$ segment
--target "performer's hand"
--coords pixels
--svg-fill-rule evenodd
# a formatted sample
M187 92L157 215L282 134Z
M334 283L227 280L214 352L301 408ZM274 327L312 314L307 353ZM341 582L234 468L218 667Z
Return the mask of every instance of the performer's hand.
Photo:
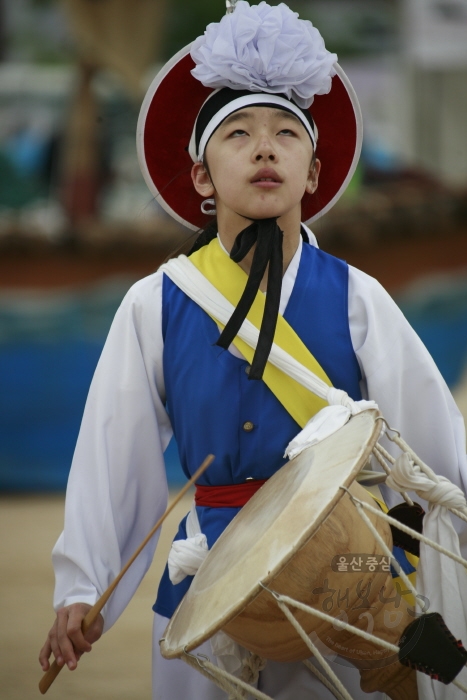
M87 631L85 639L81 629L82 621L92 606L82 603L76 603L58 610L56 619L48 634L46 641L40 652L39 661L44 672L49 669L49 658L52 652L59 666L67 665L70 670L76 669L78 661L83 653L91 651L93 642L99 639L102 633L104 622L101 614Z

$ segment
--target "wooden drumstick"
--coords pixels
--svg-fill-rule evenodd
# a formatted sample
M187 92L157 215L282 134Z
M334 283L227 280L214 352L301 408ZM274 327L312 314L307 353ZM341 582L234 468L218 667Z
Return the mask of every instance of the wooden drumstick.
M201 465L191 478L183 487L161 517L111 584L85 616L82 622L82 629L84 636L100 613L118 584L131 565L166 519L175 506L181 499L189 489L209 466L215 458L212 454L207 456ZM42 694L46 693L50 686L63 668L54 660L47 672L45 672L39 683L39 689Z

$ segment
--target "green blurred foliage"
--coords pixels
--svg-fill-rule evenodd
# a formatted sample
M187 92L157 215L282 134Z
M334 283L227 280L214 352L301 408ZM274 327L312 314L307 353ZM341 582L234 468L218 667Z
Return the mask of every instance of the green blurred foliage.
M21 174L7 156L0 149L0 209L5 208L15 210L23 209L22 208L38 198L45 195L45 190L38 178L31 176Z
M289 0L288 6L299 14L302 19L308 19L320 30L328 49L337 53L340 57L362 55L392 51L397 47L397 6L392 0ZM172 0L167 8L165 40L163 48L163 57L166 61L177 51L203 33L207 24L220 21L225 12L225 0ZM279 5L279 0L269 0L270 5Z
M392 0L288 0L287 5L299 14L302 19L309 19L321 32L328 48L342 57L392 51L397 46L398 4ZM73 60L74 53L73 38L60 0L22 0L17 5L8 3L5 11L7 38L8 60L30 61L40 63L68 63ZM225 0L169 0L165 6L165 25L163 33L163 44L158 59L163 62L202 33L209 22L219 22L225 12ZM279 5L279 0L268 0L271 5ZM252 4L260 0L251 0Z
M203 33L207 25L212 22L218 22L225 13L225 2L221 0L172 0L167 6L167 14L164 46L163 53L164 60L167 60L179 50Z
M5 54L7 62L31 63L48 65L71 63L74 59L74 47L61 0L22 0L18 2L3 0L3 17L5 29Z

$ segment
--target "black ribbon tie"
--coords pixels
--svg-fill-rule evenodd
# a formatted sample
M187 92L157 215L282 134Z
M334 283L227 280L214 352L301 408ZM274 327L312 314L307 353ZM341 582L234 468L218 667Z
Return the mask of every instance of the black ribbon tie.
M266 301L258 341L249 373L249 379L261 379L266 365L273 342L278 317L282 284L283 266L283 233L279 227L276 218L269 218L254 221L237 235L230 254L231 259L238 263L244 258L256 242L256 246L249 276L240 300L216 343L220 347L227 349L234 340L254 301L269 263Z

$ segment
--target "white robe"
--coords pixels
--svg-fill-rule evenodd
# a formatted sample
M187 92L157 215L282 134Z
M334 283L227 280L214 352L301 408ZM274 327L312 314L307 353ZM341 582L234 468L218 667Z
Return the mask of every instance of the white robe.
M163 369L162 304L162 274L157 272L135 284L125 297L114 319L91 385L70 473L65 510L65 528L53 551L56 583L54 609L76 602L94 603L115 577L166 508L168 493L163 454L172 435L170 421L164 406L165 398ZM363 397L375 400L390 425L397 428L412 447L436 472L449 478L465 492L467 483L464 422L446 385L428 352L391 298L377 281L357 269L349 267L349 325L352 342L363 376L361 387ZM184 697L169 689L181 681L193 700L213 700L226 695L207 695L204 679L180 661L167 662L159 657L157 644L155 651L154 699L167 700ZM293 665L271 664L268 672L263 674L264 692L275 693L268 684L275 686L277 698L330 698L329 691ZM129 570L104 609L105 629L113 625L128 603L151 563L157 542L157 535ZM281 300L281 314L285 308L295 282L301 251L301 244L284 276ZM389 507L400 501L399 495L382 487ZM467 529L458 526L465 555L467 551ZM160 638L160 628L165 622L156 616L155 637ZM357 671L341 667L342 673L358 678Z

